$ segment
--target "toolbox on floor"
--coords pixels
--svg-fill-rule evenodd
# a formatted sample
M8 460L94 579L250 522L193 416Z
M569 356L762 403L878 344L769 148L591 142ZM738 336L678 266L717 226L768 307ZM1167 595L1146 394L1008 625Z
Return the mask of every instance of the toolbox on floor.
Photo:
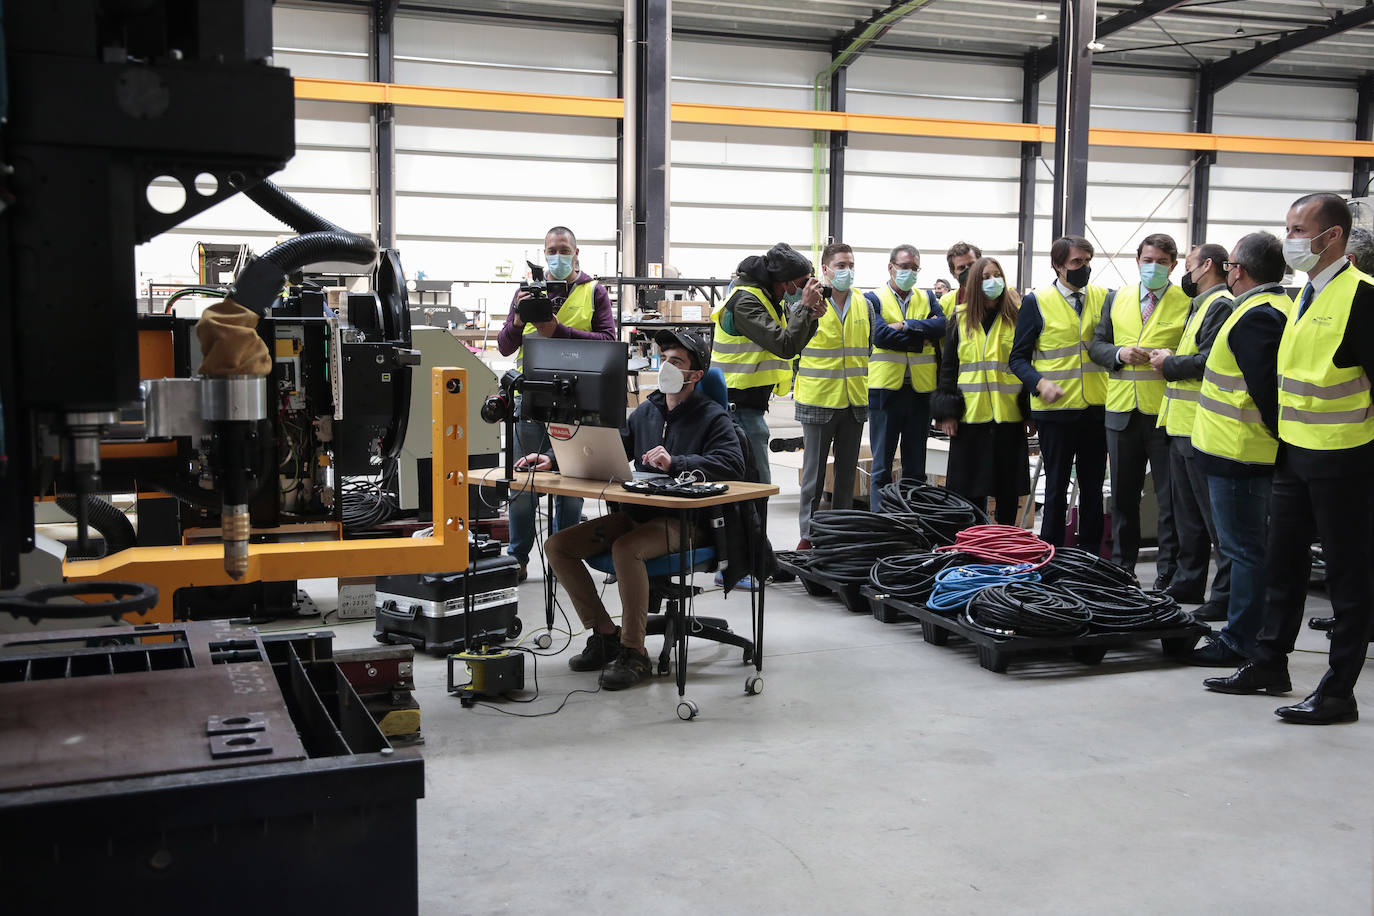
M523 626L517 616L519 564L514 557L499 555L473 559L470 570L459 572L384 576L378 577L376 587L376 621L375 638L382 643L407 643L422 651L442 654L516 638ZM472 621L464 621L468 590L471 594ZM465 644L468 632L471 636L472 646Z

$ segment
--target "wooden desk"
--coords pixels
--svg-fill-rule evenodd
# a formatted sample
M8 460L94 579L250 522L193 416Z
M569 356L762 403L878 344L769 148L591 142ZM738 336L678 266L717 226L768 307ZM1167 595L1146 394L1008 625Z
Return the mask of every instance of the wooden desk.
M552 497L558 495L653 507L676 511L685 531L696 510L777 495L780 491L776 485L724 480L729 488L725 493L701 498L688 498L638 493L624 489L620 483L565 477L555 472L526 472L516 474L516 480L509 484L511 491L533 493ZM755 675L746 681L746 690L751 693L759 692L750 685L760 686L763 654L763 623L766 583L760 579L750 593ZM678 712L680 718L689 719L695 716L697 709L694 703L685 700L687 650L691 613L689 609L685 614L689 623L678 636L675 651L677 662L676 677L680 702ZM547 625L552 629L555 580L550 570L546 570L545 591ZM470 482L490 486L505 482L502 469L487 469L480 479L470 478ZM679 580L685 587L691 572L686 560L686 541L679 548ZM552 528L553 507L551 498L548 510L548 527ZM751 569L756 565L751 555Z

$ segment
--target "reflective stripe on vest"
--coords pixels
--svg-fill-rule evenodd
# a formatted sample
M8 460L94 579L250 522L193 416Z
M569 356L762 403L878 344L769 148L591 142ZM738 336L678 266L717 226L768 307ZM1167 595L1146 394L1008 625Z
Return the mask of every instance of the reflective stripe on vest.
M1202 379L1185 379L1168 382L1157 425L1166 429L1169 435L1182 437L1191 435L1196 412L1197 392L1201 389ZM1199 352L1197 338L1214 303L1222 299L1230 300L1226 288L1217 290L1198 305L1185 327L1176 355L1181 356L1193 356Z
M1370 381L1361 366L1338 368L1333 357L1343 341L1354 298L1360 283L1374 283L1374 279L1350 265L1345 267L1324 287L1301 317L1292 308L1280 345L1277 362L1280 440L1293 446L1311 450L1343 450L1357 447L1374 440L1374 406L1371 402Z
M798 404L836 409L867 404L871 330L868 303L858 290L851 289L843 322L832 300L827 300L825 310L819 320L816 332L802 351L798 365L795 399Z
M1023 419L1017 399L1023 387L1020 381L1010 370L1009 360L1015 325L999 314L987 333L980 325L971 332L965 325L959 325L958 357L959 361L958 386L966 404L963 422L1018 422ZM957 311L947 319L952 323L960 320Z
M895 390L902 387L909 377L912 388L918 392L932 392L936 385L936 367L935 348L939 346L939 341L928 341L920 352L894 351L875 347L869 359L868 387ZM889 284L885 284L875 292L879 300L881 320L886 324L908 320L921 320L931 317L931 294L916 289L911 292L904 310Z
M776 356L745 336L728 334L721 325L726 303L722 302L711 312L711 319L716 324L712 344L711 365L721 367L728 388L739 390L773 385L776 394L785 394L790 387L792 377L791 362ZM751 295L763 305L771 318L781 327L786 327L778 308L761 288L749 286L737 286L735 292L743 291Z
M1085 286L1082 313L1078 314L1054 283L1034 292L1044 322L1031 363L1041 376L1054 382L1064 391L1063 396L1051 404L1031 393L1031 407L1037 411L1076 410L1104 404L1106 397L1105 369L1090 360L1087 346L1099 322L1107 293L1105 287Z
M1198 395L1191 439L1194 448L1206 454L1249 465L1274 465L1278 443L1265 425L1245 382L1229 344L1230 332L1248 311L1258 306L1270 305L1286 315L1292 306L1291 300L1279 290L1258 293L1241 301L1220 329L1211 349Z
M1111 309L1114 345L1118 348L1132 346L1148 349L1166 349L1177 351L1192 300L1176 286L1170 286L1158 301L1148 322L1142 323L1139 284L1118 290ZM1125 413L1134 410L1153 416L1158 414L1166 386L1162 374L1146 366L1125 366L1108 374L1106 405L1108 411Z
M591 331L594 312L594 292L597 282L589 280L574 287L556 314L555 319L558 323L570 328L585 331ZM526 322L522 334L522 344L516 355L516 371L523 371L523 336L537 332L533 324Z

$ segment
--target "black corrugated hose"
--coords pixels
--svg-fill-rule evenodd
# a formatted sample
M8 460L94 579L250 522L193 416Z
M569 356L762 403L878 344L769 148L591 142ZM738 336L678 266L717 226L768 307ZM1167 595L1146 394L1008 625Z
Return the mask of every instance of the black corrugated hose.
M946 568L984 562L977 558L960 552L947 551L918 553L879 559L870 569L869 582L874 588L890 596L922 604L927 602L935 586L936 576Z
M953 545L956 534L968 527L990 523L986 513L965 498L943 487L933 486L909 480L900 480L884 485L880 490L880 506L884 514L901 514L915 517L928 540L935 546Z
M985 588L974 595L960 616L962 622L970 628L1001 638L1066 638L1080 636L1089 632L1091 613L1084 602L1069 591L1040 583L1012 582Z
M78 553L76 549L69 549L68 556L74 559L93 559L136 546L137 536L133 525L125 514L110 502L98 496L90 495L85 498L90 526L100 533L105 543L104 553L84 555ZM79 517L80 506L74 496L59 496L56 500L57 506L74 518Z
M845 582L867 583L875 561L884 557L928 551L931 546L921 529L903 518L853 509L818 511L811 516L808 538L813 548L806 552L806 566L820 574Z

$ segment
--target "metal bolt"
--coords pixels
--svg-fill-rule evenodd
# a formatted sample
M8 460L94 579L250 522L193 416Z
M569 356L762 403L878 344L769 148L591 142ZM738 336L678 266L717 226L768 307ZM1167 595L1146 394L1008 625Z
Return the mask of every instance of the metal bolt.
M380 753L385 756L389 756L394 754L394 749L390 747L385 748L381 749Z
M456 394L461 393L462 389L462 384L460 379L455 378L449 380L447 384L447 389L449 393Z
M375 357L375 361L379 364L383 364L385 361L385 356L379 352Z

